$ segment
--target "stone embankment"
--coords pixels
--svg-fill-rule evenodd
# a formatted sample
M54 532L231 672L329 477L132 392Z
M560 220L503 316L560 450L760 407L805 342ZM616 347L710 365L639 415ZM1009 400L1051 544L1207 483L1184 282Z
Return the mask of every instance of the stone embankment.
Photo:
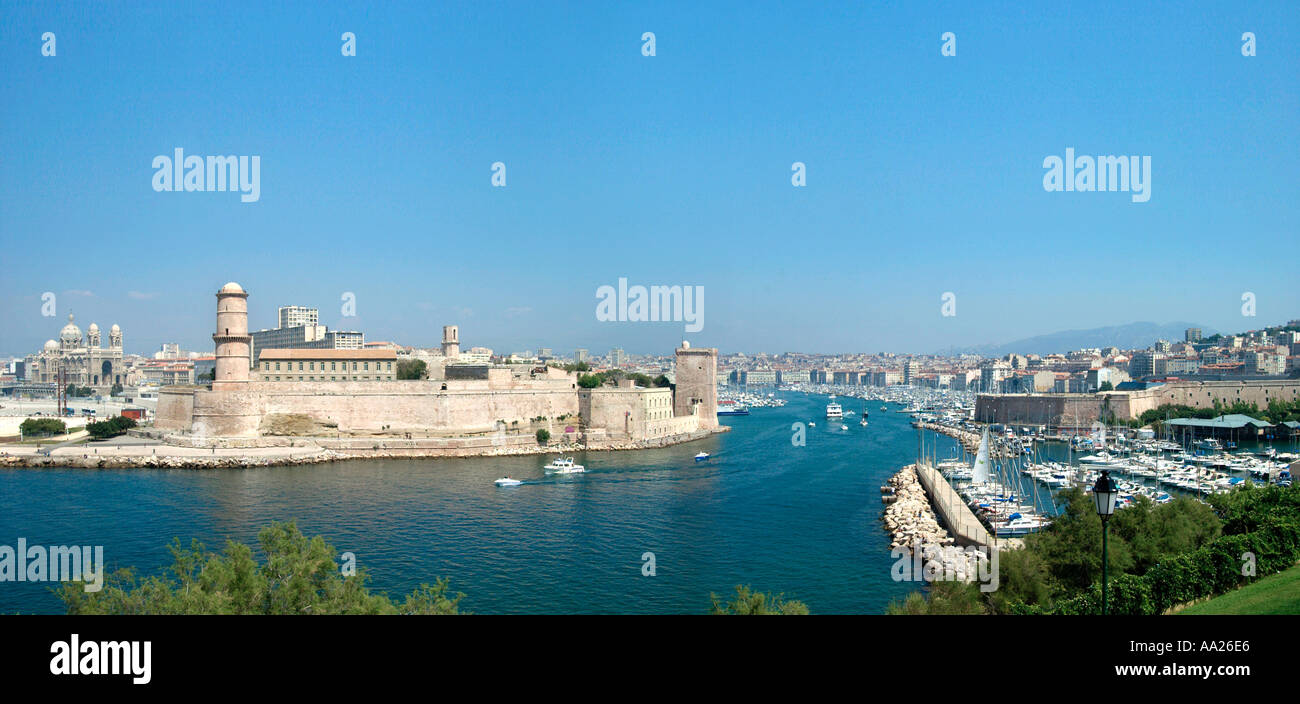
M589 451L631 451L671 446L704 438L725 429L704 431L643 441L605 439L589 442L555 442L545 445L534 443L473 444L460 446L417 440L354 441L336 440L299 441L294 445L277 445L257 448L210 448L212 455L189 446L161 444L118 448L75 445L58 449L49 455L31 451L19 454L0 453L0 467L147 468L180 468L209 469L304 465L352 459L425 459L455 457L488 457L569 453Z
M117 455L71 454L49 455L0 456L0 467L20 467L43 468L63 467L93 469L157 468L162 469L224 469L316 464L349 458L344 454L329 450L322 450L317 452L293 456L198 456L176 455Z

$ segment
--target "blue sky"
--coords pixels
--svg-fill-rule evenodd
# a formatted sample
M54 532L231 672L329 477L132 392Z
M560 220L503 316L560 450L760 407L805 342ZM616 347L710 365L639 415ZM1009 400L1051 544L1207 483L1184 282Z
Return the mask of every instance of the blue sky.
M1294 2L1080 3L484 3L16 3L4 1L0 40L0 354L34 352L74 312L80 324L123 325L128 351L148 352L164 341L210 350L216 288L232 279L249 289L252 327L272 327L278 304L317 305L325 324L409 344L436 344L443 324L459 323L463 343L506 351L538 348L667 352L681 339L730 351L927 351L1140 320L1189 320L1222 330L1250 329L1300 316L1300 143L1300 17ZM685 336L682 323L603 323L595 320L596 289L624 277L633 284L705 287L705 329ZM1047 193L1042 160L1069 147L1081 154L1152 156L1152 199L1138 205L1125 193ZM243 204L236 193L155 193L151 161L179 147L193 155L260 155L261 199ZM44 291L58 295L58 318L40 316ZM1241 317L1241 294L1256 294L1258 318ZM941 33L957 35L957 57L940 56ZM491 163L506 163L507 187L491 187ZM807 187L791 186L791 163L807 164ZM941 294L957 294L957 316L940 316ZM57 57L41 56L41 34L56 34ZM357 57L341 56L343 32L357 35ZM356 294L357 316L340 316L343 292ZM1241 56L1241 34L1257 36L1257 57ZM640 54L646 31L656 34L656 57Z

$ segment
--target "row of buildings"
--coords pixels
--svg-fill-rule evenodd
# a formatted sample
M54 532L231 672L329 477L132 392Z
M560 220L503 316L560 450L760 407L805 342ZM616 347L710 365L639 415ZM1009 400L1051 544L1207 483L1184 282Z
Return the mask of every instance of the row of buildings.
M1283 331L1257 331L1243 335L1203 337L1199 329L1187 329L1184 342L1173 343L1162 340L1145 349L1123 350L1116 347L1082 349L1060 354L1009 354L995 360L972 355L949 357L937 355L853 355L839 356L787 354L770 357L735 354L721 359L724 383L746 386L774 386L800 384L887 386L896 384L986 393L1088 393L1117 388L1122 384L1188 378L1204 380L1278 378L1296 375L1300 359L1300 321L1293 321Z

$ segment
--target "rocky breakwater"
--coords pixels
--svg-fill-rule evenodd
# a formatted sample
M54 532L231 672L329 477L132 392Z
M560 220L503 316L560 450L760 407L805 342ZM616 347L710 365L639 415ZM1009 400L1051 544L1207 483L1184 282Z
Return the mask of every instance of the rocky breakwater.
M954 539L940 524L913 465L908 465L890 478L882 488L882 498L887 505L881 518L891 537L891 551L895 556L910 555L915 567L927 581L952 580L971 582L981 578L981 570L987 557L980 550L965 550L955 545Z
M977 454L981 440L981 435L963 429L941 424L929 422L919 422L918 427L947 435L958 440L970 454ZM990 456L996 458L1006 458L1015 456L1015 454L1004 448L997 442L990 442Z
M324 450L309 455L252 457L248 456L191 456L169 455L127 456L91 455L66 455L6 456L0 457L0 466L9 467L109 469L227 469L317 464L349 458L344 454L329 450Z
M908 465L890 478L881 490L887 500L893 497L884 510L883 521L892 538L891 549L902 548L910 550L917 544L951 545L955 541L939 523L913 465Z

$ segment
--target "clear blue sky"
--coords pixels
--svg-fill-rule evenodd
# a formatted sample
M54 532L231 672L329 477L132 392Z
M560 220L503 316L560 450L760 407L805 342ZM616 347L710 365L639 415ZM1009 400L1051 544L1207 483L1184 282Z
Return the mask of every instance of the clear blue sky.
M271 327L278 304L317 305L323 323L409 344L436 344L443 324L459 323L464 346L668 352L684 335L681 323L600 323L595 319L596 287L617 282L705 286L705 325L691 343L731 351L925 351L1140 320L1189 320L1222 330L1250 329L1300 316L1300 70L1300 13L1295 2L1147 3L551 3L18 3L0 2L0 354L32 353L75 312L80 326L122 324L129 351L148 352L164 341L210 350L216 288L232 279L249 289L252 327ZM1123 193L1046 193L1042 160L1070 146L1080 154L1151 155L1152 198L1138 205ZM234 193L156 193L151 160L178 147L193 155L260 155L261 200L245 205ZM58 294L58 319L40 317L43 291ZM1258 318L1240 316L1243 291L1256 293ZM507 188L491 188L491 163L507 165ZM941 33L957 34L957 57L940 56ZM341 318L340 295L357 294L357 317ZM940 316L940 295L957 294L957 316ZM41 34L56 33L57 57L41 57ZM807 187L789 183L794 161L807 163ZM357 57L341 56L342 32L357 35ZM1257 34L1257 57L1240 55L1245 30ZM657 56L641 56L642 32L655 32Z

